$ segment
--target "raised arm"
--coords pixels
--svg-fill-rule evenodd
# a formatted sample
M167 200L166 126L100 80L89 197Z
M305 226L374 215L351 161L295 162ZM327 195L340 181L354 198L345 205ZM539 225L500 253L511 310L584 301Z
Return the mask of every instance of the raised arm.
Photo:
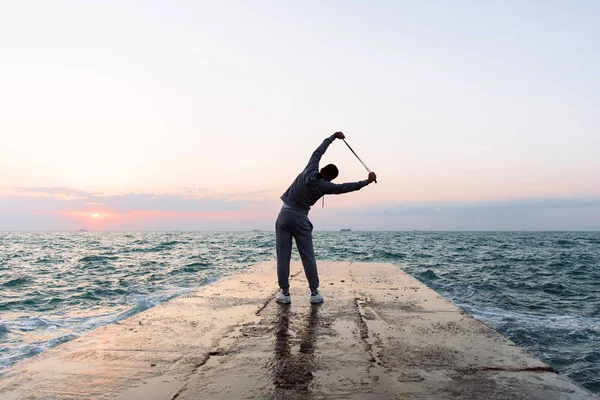
M341 139L345 137L342 132L336 132L336 133L325 139L317 149L313 152L307 165L305 170L315 171L319 171L319 163L321 158L326 151L330 144L337 138Z

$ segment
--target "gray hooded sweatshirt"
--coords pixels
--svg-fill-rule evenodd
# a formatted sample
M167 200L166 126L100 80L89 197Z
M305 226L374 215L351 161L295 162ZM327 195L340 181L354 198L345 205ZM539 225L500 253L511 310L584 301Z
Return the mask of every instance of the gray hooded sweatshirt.
M348 183L336 184L319 177L319 161L331 143L336 139L333 135L324 140L322 144L314 151L305 169L301 172L290 186L281 197L282 201L293 209L307 215L311 207L325 194L340 194L359 190L368 184L368 180Z

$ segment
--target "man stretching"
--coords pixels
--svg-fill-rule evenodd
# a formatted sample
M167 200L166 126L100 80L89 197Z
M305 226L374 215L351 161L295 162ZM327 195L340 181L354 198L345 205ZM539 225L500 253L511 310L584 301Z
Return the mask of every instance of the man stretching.
M277 302L286 304L291 303L289 287L290 264L292 245L292 237L294 238L299 252L311 293L311 303L323 303L323 297L318 291L319 283L317 267L313 249L312 236L313 225L308 218L309 209L325 194L339 194L356 191L376 180L375 172L370 172L367 180L349 183L335 184L331 182L339 175L336 165L330 164L319 170L319 161L331 143L336 139L344 139L345 135L341 132L336 132L335 134L327 138L323 142L313 153L307 165L281 197L283 205L276 222L276 241L278 282L280 287L280 291L276 299Z

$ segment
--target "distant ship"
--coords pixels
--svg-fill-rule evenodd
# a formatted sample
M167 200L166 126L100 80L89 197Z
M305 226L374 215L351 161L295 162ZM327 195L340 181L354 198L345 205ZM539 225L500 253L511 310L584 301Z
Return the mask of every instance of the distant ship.
M88 232L88 230L84 229L78 229L77 232Z
M259 229L253 229L253 232L261 232L261 230Z
M349 232L352 230L349 228L344 228L339 230L341 231L339 232Z

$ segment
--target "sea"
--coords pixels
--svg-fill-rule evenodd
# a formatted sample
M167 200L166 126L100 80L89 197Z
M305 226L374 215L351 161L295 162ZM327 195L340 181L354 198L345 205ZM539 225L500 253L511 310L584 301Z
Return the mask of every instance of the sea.
M566 375L592 391L600 394L600 232L313 232L317 260L387 262L395 264L463 309ZM0 233L0 372L17 362L75 338L88 331L123 319L260 262L275 259L275 232L140 232L134 233L66 232L62 233Z

